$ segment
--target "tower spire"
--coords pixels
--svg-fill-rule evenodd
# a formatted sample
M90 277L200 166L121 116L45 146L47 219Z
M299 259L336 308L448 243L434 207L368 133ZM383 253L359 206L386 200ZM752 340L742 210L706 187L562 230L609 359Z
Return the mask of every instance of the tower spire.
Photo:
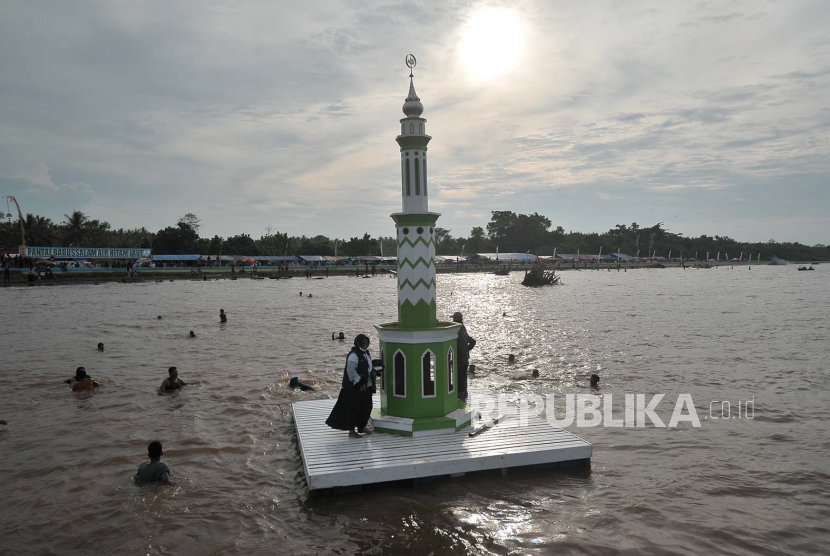
M414 79L413 70L417 62L415 56L410 53L406 57L406 64L410 69L410 83L409 92L402 109L404 113L407 117L419 117L423 112L424 107L416 93L414 86Z

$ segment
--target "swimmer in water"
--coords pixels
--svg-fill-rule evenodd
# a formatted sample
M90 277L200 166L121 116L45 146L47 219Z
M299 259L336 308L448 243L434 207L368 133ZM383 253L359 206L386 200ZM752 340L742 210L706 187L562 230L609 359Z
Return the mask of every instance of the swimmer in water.
M509 354L508 357L508 362L513 363L515 362L515 355L513 354Z
M592 374L590 378L590 384L592 388L598 388L599 383L600 381L600 377L596 374Z
M160 314L158 317L157 315L157 320L161 320L162 318L162 317Z
M85 371L81 367L76 373L76 380L72 386L72 391L90 391L100 385L90 377L87 376Z
M345 340L345 337L344 332L340 331L338 335L335 335L334 331L332 334L332 340Z
M196 336L194 331L192 329L189 333L189 337L191 338L195 338Z
M98 343L97 347L98 351L104 352L104 344L102 343Z
M63 381L67 384L73 385L74 383L78 382L87 378L93 381L93 387L99 386L99 384L86 374L85 367L81 366L76 369L76 373L75 377Z
M292 377L289 381L289 387L294 388L298 388L303 391L314 390L313 386L308 385L303 383L299 381L298 377Z
M223 323L227 323L227 316L224 311L224 309L220 309L220 322Z
M169 378L165 379L158 390L158 395L164 395L165 392L170 392L178 390L187 385L187 383L179 379L177 369L175 366L168 368Z
M150 461L141 465L138 469L138 471L134 477L134 482L136 485L149 484L160 484L170 486L174 484L169 480L170 474L169 468L166 463L159 462L163 452L162 444L158 441L152 441L148 447L148 454Z

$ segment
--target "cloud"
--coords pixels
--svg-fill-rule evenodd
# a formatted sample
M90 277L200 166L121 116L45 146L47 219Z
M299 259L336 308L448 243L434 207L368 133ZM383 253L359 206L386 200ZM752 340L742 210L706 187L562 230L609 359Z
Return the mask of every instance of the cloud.
M682 22L680 27L687 27L703 25L709 23L728 23L728 22L744 18L745 14L734 12L729 13L703 16Z
M419 57L414 80L428 119L431 203L442 210L445 227L461 229L484 225L491 209L555 214L567 229L605 229L615 220L659 221L680 210L703 210L722 195L748 199L746 210L761 216L781 210L777 197L752 193L760 188L787 187L790 210L812 215L817 210L815 176L830 175L829 40L830 16L822 1L765 4L762 12L747 3L654 4L637 1L597 5L531 0L515 5L528 25L526 58L504 78L486 81L487 59L471 66L459 64L457 45L477 3L333 2L328 5L214 2L208 7L194 0L155 5L98 1L54 9L35 2L13 3L0 22L0 185L22 198L26 210L59 219L76 205L118 227L163 228L188 211L200 215L206 235L246 232L256 236L269 224L285 232L347 236L389 233L388 214L400 208L399 148L394 142L409 77L402 58L411 50ZM810 229L804 241L819 241L828 230ZM728 219L721 219L713 233L730 233ZM615 201L584 212L597 198ZM776 234L759 220L757 234Z
M56 183L53 178L49 167L42 163L28 164L25 168L18 170L4 173L2 176L10 180L22 182L28 186L25 191L36 193L70 193L85 196L91 196L95 194L90 184L82 182L65 183L65 182Z

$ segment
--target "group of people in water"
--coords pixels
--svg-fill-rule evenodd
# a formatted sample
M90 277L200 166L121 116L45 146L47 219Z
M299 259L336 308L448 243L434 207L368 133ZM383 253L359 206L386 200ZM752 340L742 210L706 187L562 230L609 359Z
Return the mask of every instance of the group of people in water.
M162 445L159 441L152 441L147 448L150 461L141 465L133 479L136 485L149 484L155 484L172 485L169 468L166 463L161 463L160 459L163 454ZM70 384L73 392L82 391L90 391L101 385L87 374L85 368L82 366L77 368L75 376L64 382ZM177 367L169 367L168 372L168 377L163 381L158 390L159 396L177 391L189 384L178 377ZM103 344L99 343L98 349L103 352Z
M71 386L72 391L91 391L96 388L100 387L100 383L87 374L85 367L81 366L76 369L75 376L63 382ZM188 383L178 378L178 369L174 366L168 368L168 376L162 383L157 391L159 395L179 390ZM100 347L103 344L99 344L99 349L103 351Z
M373 406L373 395L377 391L376 378L383 370L383 361L372 358L369 351L370 339L366 334L359 334L354 339L353 346L347 356L337 402L325 423L332 428L347 431L350 438L361 438L374 432L369 423ZM461 311L452 314L452 320L459 324L457 349L458 393L459 400L466 401L468 397L468 372L474 373L469 364L469 354L478 342L468 334ZM172 485L169 467L160 461L163 451L161 441L152 441L148 447L149 462L142 464L133 478L136 485L151 484ZM75 376L65 381L73 391L92 391L101 384L87 374L84 366L77 367ZM158 388L157 393L163 395L179 391L189 383L179 378L177 368L171 365L168 369L168 375ZM314 389L294 378L289 386L305 390ZM331 335L332 340L346 340L343 331ZM600 377L594 373L591 377L591 386L596 388ZM219 315L221 323L227 323L227 314L222 308ZM98 343L97 350L103 352L105 348L104 343ZM539 371L534 369L532 378L539 377ZM515 362L515 357L512 353L508 358L509 362ZM195 338L195 333L191 330L188 337ZM160 314L157 319L163 319Z
M141 465L133 479L136 485L153 483L167 485L172 485L169 468L166 463L161 463L160 459L163 454L162 445L159 441L152 441L148 447L148 454L150 461ZM73 392L90 391L100 387L100 383L87 374L85 367L81 366L76 369L75 377L63 381L70 386ZM157 390L158 395L170 394L180 390L189 384L178 377L178 369L172 365L168 370L168 374ZM227 316L224 309L220 309L220 323L227 323ZM102 353L105 349L105 343L99 342L96 349ZM189 330L189 338L196 338L195 331ZM162 316L158 315L156 320L162 320Z
M170 473L167 464L159 462L163 453L161 443L153 440L148 447L149 463L142 464L134 477L135 484L139 485L153 483L167 485L174 485L169 479ZM70 385L73 392L84 391L90 391L101 385L87 374L85 368L82 366L77 368L75 376L63 382ZM162 395L166 392L170 392L179 390L188 383L178 378L176 367L170 367L168 370L169 376L158 389L158 393ZM104 351L103 343L98 343L98 351Z

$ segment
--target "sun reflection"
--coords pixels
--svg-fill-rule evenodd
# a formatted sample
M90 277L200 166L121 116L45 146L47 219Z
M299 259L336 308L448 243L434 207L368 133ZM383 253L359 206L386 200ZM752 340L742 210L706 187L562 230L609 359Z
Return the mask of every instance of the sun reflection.
M516 69L524 53L527 30L525 23L518 11L514 9L490 7L481 9L475 12L464 27L459 47L460 60L472 78L481 81L494 79L505 75Z

